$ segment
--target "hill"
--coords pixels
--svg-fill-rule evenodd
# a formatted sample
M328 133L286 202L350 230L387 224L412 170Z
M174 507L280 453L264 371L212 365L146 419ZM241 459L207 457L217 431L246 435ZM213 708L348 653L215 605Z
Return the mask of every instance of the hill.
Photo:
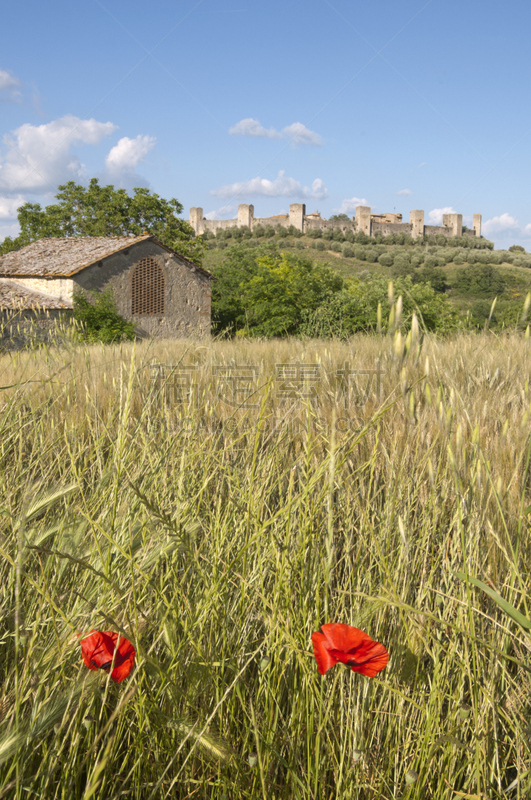
M303 235L293 229L259 227L251 234L250 230L234 228L205 235L207 247L203 262L205 268L216 274L225 261L233 246L238 243L252 259L252 253L293 253L331 267L345 278L366 281L377 275L390 280L409 276L414 284L425 283L444 296L471 328L482 328L490 315L493 301L498 298L489 326L495 330L513 326L520 318L525 297L531 289L531 255L521 250L494 250L493 243L483 238L431 236L417 242L403 235L370 239L363 234L311 231L311 235Z

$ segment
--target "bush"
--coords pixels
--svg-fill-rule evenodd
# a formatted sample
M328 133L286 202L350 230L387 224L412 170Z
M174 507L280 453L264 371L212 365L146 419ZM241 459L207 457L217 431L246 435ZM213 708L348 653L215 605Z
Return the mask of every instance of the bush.
M289 235L295 237L295 238L299 238L303 236L303 233L292 225L290 225L288 229L288 231Z
M518 252L525 253L526 251L524 247L522 246L517 245L513 245L509 247L509 252Z
M254 237L259 238L263 237L264 235L264 227L260 224L253 226L253 230L252 232Z
M437 259L436 257L432 255L428 255L424 260L424 266L427 268L432 269L437 267L438 265Z
M393 266L394 261L393 256L389 253L383 253L378 257L378 261L381 265L385 267L389 267Z
M412 277L413 283L429 283L434 290L438 293L444 293L448 287L445 274L440 268L428 268L424 267L414 271Z
M465 263L465 259L462 253L459 253L453 257L453 263L457 265L461 265Z
M344 257L348 258L352 258L356 255L354 249L351 244L345 244L342 249L342 253Z
M342 252L342 248L340 243L336 241L334 241L330 244L329 249L333 252L340 253Z
M264 237L267 238L272 238L275 234L275 230L273 226L269 225L267 225L264 230Z
M476 296L493 297L502 293L505 287L505 281L501 273L494 266L478 264L479 265L470 265L459 272L455 278L453 285L463 294L473 294Z
M327 241L331 241L333 238L333 230L327 229L325 230L324 230L322 234L322 238Z
M314 249L321 251L323 251L327 248L324 242L325 241L320 240L316 241L314 245L313 244Z
M364 261L366 260L366 255L367 251L365 247L364 247L359 246L354 248L355 256L358 259Z
M284 226L278 225L277 224L276 231L277 235L281 238L285 238L289 236L288 230Z
M136 335L134 323L127 321L118 314L112 290L109 288L102 292L89 292L90 301L85 293L78 291L74 291L73 304L73 318L82 325L84 338L89 342L95 342L112 343L124 340L134 340Z
M379 255L377 250L373 248L367 248L366 251L366 260L370 263L376 263L378 259Z
M337 242L344 242L345 237L344 236L343 231L339 228L338 228L333 231L333 240Z
M322 234L322 232L320 228L311 228L308 230L306 235L310 238L314 239L321 238Z

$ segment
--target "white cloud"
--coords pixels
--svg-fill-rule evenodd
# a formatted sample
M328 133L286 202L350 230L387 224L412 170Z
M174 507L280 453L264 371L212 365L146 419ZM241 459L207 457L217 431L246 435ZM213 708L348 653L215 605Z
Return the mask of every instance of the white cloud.
M7 100L17 100L21 97L21 93L19 89L22 85L21 81L10 72L6 70L0 69L0 99Z
M130 172L134 170L139 163L144 160L146 156L153 147L156 141L155 137L138 135L136 138L123 137L118 142L110 151L106 159L105 164L108 171L114 173Z
M324 199L328 196L328 192L322 180L318 178L313 181L311 189L307 187L302 187L301 183L292 178L285 176L285 172L281 170L276 179L272 181L264 178L256 177L248 181L244 181L222 186L209 192L217 197L224 198L240 196L260 196L279 197L284 196L288 197Z
M262 138L281 138L281 134L274 129L267 130L258 120L251 118L245 118L229 129L229 133L232 135Z
M102 123L94 119L83 120L71 115L67 115L59 119L39 126L26 123L3 137L5 154L0 164L0 189L11 194L21 190L36 194L55 190L57 184L73 179L80 179L84 174L84 167L79 158L70 151L75 144L98 145L104 137L109 135L116 130L117 126L110 122Z
M300 122L295 122L281 130L284 137L290 138L290 144L295 147L300 144L306 144L316 146L322 145L322 139L320 135L310 130Z
M343 200L340 208L334 209L334 213L344 213L350 215L355 215L355 210L357 206L365 206L369 205L367 200L364 198L352 197L352 198Z
M16 219L17 215L17 211L20 206L24 204L25 198L20 195L12 197L8 197L0 196L0 219Z
M428 213L428 224L438 226L442 225L443 218L443 214L447 214L458 213L451 207L443 207L445 208L434 209Z
M246 136L258 138L270 138L274 139L289 138L291 147L307 144L305 145L320 146L322 143L322 137L318 134L310 130L300 122L295 122L285 127L279 132L273 128L267 129L257 120L253 118L245 118L229 129L230 135Z
M13 238L17 236L20 232L20 227L18 223L14 223L9 225L0 225L0 243L8 236Z
M235 209L235 205L225 205L213 211L209 212L204 215L206 220L212 220L224 218L229 218L229 219L233 217L233 212Z
M488 237L494 234L506 231L514 231L519 229L519 224L517 220L506 212L482 223L482 234ZM529 225L524 230L531 229Z
M406 189L399 190L396 194L399 196L408 196L412 195L412 191L406 188Z

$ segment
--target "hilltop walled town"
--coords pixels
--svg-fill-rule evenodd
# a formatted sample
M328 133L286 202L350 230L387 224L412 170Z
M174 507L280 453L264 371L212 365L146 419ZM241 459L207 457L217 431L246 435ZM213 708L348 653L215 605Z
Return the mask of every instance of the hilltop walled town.
M305 204L290 204L289 213L265 218L254 217L254 205L239 204L237 218L226 220L211 220L203 218L203 208L195 207L190 209L189 221L197 235L235 227L246 227L251 230L258 225L282 226L288 228L293 227L304 234L312 230L340 229L344 231L361 232L372 238L378 233L384 236L397 233L405 233L415 239L419 239L426 235L434 235L441 234L447 237L453 237L465 235L480 238L481 232L482 214L473 214L473 229L463 228L463 215L456 213L443 214L442 226L425 225L424 210L411 210L409 222L402 222L402 214L387 213L383 214L371 214L371 206L357 206L355 215L352 219L328 220L321 217L319 211L307 215Z

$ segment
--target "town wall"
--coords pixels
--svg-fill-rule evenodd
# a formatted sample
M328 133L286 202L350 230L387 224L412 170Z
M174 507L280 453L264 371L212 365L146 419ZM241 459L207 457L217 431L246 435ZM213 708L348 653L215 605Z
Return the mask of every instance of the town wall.
M382 222L372 218L380 215L371 215L371 208L367 206L356 206L356 215L350 220L328 220L312 215L306 215L306 206L302 204L291 204L288 217L254 218L254 205L240 204L238 210L238 217L230 220L208 220L203 217L203 208L195 207L190 209L190 224L198 235L207 232L215 233L220 230L236 227L246 227L253 231L257 225L268 226L294 227L303 233L313 230L341 230L345 233L350 231L354 233L363 232L370 237L374 237L377 232L384 236L397 233L403 233L416 239L426 235L443 235L447 238L464 235L480 238L481 234L481 214L473 214L473 230L462 230L462 214L443 214L443 226L424 225L424 210L414 210L410 212L410 222Z

